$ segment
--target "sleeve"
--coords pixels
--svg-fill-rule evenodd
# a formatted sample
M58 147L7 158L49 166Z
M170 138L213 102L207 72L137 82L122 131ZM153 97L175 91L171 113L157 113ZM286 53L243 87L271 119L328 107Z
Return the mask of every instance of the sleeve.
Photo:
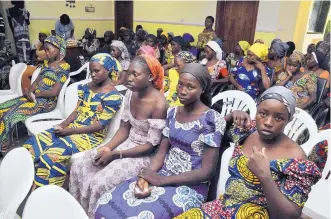
M233 124L230 128L231 137L233 141L236 145L241 144L243 141L244 140L256 130L256 121L254 120L252 121L250 126L243 129L239 128L234 125Z
M199 140L203 142L205 144L211 147L220 147L222 138L223 137L226 126L226 122L222 116L217 112L213 110L210 110L207 114L205 123L203 126L202 132L199 137Z
M101 110L101 114L99 114L98 118L100 123L105 127L107 127L109 124L111 120L119 109L120 109L122 101L122 98L120 94L119 93L113 94L115 93L111 92L104 97L101 103L97 108L97 111Z
M124 98L124 103L123 108L124 106L123 112L121 116L121 120L125 121L123 122L128 122L130 118L130 104L131 92L132 92L131 90L127 90Z
M306 82L307 89L309 93L314 92L316 92L317 88L317 78L315 74L316 73L310 73L312 74L308 75L307 80L307 84Z
M279 188L282 193L291 201L296 204L299 208L303 208L306 201L307 201L309 192L311 191L311 187L320 179L322 174L317 166L312 162L308 160L303 160L291 159L291 160L282 164L279 164L283 170L282 171L285 175L285 179L280 183Z
M240 66L239 68L237 65L231 69L231 73L237 76L237 75L239 71Z
M62 85L66 82L69 76L70 65L67 63L62 64L59 68L59 69L56 73L56 82L60 83Z
M312 150L307 159L313 162L317 165L321 172L323 172L328 156L328 142L325 140L324 140L315 145Z
M167 112L167 116L164 129L163 129L162 133L164 136L169 138L170 129L169 127L170 121L173 117L174 111L175 111L175 107L172 107L168 108Z
M78 88L78 101L76 107L76 109L81 106L83 105L84 99L84 86L87 86L87 84L83 85L79 85Z
M71 19L69 24L70 28L70 31L74 29L75 28L73 23Z
M147 135L147 142L149 142L154 146L159 145L161 141L162 135L162 130L164 130L166 122L166 120L162 119L148 119L149 124L150 126Z
M270 68L266 66L265 68L266 72L267 75L270 81L272 80L273 76L273 69Z

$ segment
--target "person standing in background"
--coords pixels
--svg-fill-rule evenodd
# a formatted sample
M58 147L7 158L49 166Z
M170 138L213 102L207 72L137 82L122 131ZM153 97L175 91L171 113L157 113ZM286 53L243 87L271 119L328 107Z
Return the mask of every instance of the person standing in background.
M19 62L28 62L30 58L29 56L30 52L29 31L28 26L30 23L29 19L30 15L30 13L26 10L24 1L11 1L12 5L14 5L15 6L11 8L7 8L6 13L7 11L8 21L9 25L14 37L16 48L16 50Z
M55 28L56 35L60 35L64 34L64 39L66 40L70 38L74 38L74 27L73 23L70 18L67 14L62 14L60 17L60 19L56 21Z
M0 14L0 37L5 37L5 26L3 17L1 13Z

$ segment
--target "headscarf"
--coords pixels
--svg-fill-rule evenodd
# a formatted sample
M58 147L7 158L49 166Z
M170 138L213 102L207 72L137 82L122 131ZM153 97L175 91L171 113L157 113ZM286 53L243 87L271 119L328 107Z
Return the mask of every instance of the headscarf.
M213 41L217 42L221 49L222 49L223 45L223 41L219 38L214 39Z
M182 73L188 73L192 75L198 80L203 91L203 92L200 97L201 102L205 104L206 106L210 107L211 105L211 84L212 84L210 75L207 67L204 66L197 63L190 63L185 65L183 70Z
M283 86L273 86L265 91L260 97L257 101L257 106L262 102L265 100L270 99L275 99L283 103L287 109L289 114L289 121L291 121L295 112L296 103L296 99L291 90L288 89Z
M267 59L268 53L268 47L264 44L258 43L253 44L251 47L250 46L248 50L249 50L255 54L255 55L259 57L261 61L265 61Z
M294 53L288 58L297 62L302 66L304 63L304 54L300 52L296 51L292 52Z
M211 48L216 54L216 58L219 60L222 60L223 51L222 50L218 43L214 41L210 41L205 45Z
M170 36L174 37L174 33L172 32L168 32L168 36Z
M143 45L145 46L141 46L138 50L140 50L145 54L149 55L154 56L154 48L148 45Z
M175 56L180 58L186 63L191 63L196 62L196 57L191 53L187 51L181 51Z
M111 46L117 47L121 52L121 58L124 60L130 60L130 56L127 49L125 45L122 41L117 40L113 40L111 44Z
M247 52L250 47L250 44L246 41L239 41L238 43L240 47L244 53L245 57L247 54Z
M184 33L183 36L184 41L187 43L195 42L194 41L194 37L192 35L188 33Z
M139 56L143 57L147 64L152 74L153 78L153 86L161 92L163 93L164 91L163 83L164 79L164 70L160 63L154 56L146 55L141 55Z
M92 35L95 37L96 35L96 30L93 28L87 28L87 31Z
M162 32L161 35L162 37L162 35L166 37L167 41L168 40L168 36L169 38L168 33L164 32Z
M60 60L62 60L66 55L66 42L64 38L60 36L56 36L50 35L52 36L48 36L45 40L45 43L47 43L51 44L60 50Z
M42 29L38 32L41 33L47 36L47 37L50 36L50 32L49 31L45 29Z
M178 44L182 47L186 46L185 45L185 42L183 38L184 37L178 36L174 37L173 37L172 41L177 43Z
M271 43L271 47L275 52L278 58L283 58L286 54L289 48L290 48L288 44L283 42L279 39L274 39Z
M96 62L100 64L108 71L112 74L120 72L119 71L119 69L117 65L116 59L111 56L110 54L106 53L98 53L91 58L89 62Z

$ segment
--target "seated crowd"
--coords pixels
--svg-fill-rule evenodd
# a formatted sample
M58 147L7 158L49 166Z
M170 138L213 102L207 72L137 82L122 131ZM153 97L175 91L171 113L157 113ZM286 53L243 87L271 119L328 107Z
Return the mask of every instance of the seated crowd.
M156 35L150 34L139 24L135 31L122 27L117 36L111 31L105 31L103 39L98 39L96 30L88 27L81 42L82 64L89 61L90 82L78 86L78 102L74 110L63 122L28 139L24 144L35 164L35 178L32 189L51 184L62 186L69 177L69 191L81 205L90 219L147 218L299 218L312 186L319 180L323 171L314 159L308 158L300 146L283 133L285 126L292 120L296 107L308 111L317 102L318 78L327 79L326 88L321 98L330 100L329 49L327 40L309 46L306 55L296 50L293 42L283 42L279 39L273 40L269 48L260 38L252 45L245 41L239 41L232 53L226 54L222 49L222 42L213 29L214 17L208 16L205 21L205 28L194 45L195 38L189 33L178 36L159 28ZM56 26L56 35L51 35L48 30L40 30L38 41L32 45L31 64L23 74L22 82L23 96L0 103L0 143L1 153L6 153L11 142L10 136L16 124L36 114L50 112L55 108L57 99L63 85L69 79L70 61L65 59L68 43L74 36L74 27L69 17L62 15ZM256 102L257 111L254 121L246 112L235 111L223 117L211 106L212 98L222 90L238 90L246 93ZM225 133L229 133L236 145L229 166L230 176L227 181L224 195L213 200L208 199L209 188L223 148L228 146L222 141ZM7 90L11 56L10 45L1 34L0 62L1 88ZM112 139L102 146L109 124L122 105L121 124ZM68 165L73 154L86 152L83 156L74 161L70 169ZM37 67L41 70L36 80L31 85L31 75ZM124 85L127 89L125 97L116 89L116 85ZM63 32L64 25L72 27Z

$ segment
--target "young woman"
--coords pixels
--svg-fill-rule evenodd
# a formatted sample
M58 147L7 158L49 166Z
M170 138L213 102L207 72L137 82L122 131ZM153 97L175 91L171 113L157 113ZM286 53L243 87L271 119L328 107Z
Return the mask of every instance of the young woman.
M100 53L109 53L110 55L111 51L111 44L112 42L115 38L115 34L111 31L106 31L104 34L104 40L100 42L100 47L98 51Z
M243 61L245 56L247 56L247 52L250 46L250 44L246 41L239 41L237 45L235 46L234 51L234 52L229 54L226 59L226 60L230 65L230 67L229 71L230 71L235 67L241 66L241 65Z
M320 66L315 52L311 52L311 54L306 54L305 59L305 63L308 70L314 72L316 76L327 80L326 89L327 90L328 90L330 83L330 73L326 70L322 69Z
M292 91L296 97L296 106L302 109L307 109L316 102L317 79L315 73L311 71L306 71L303 67L304 59L304 55L299 52L294 52L290 57L287 64L286 68L286 72L282 72L282 73L278 75L278 81L275 83L280 86L284 86Z
M142 167L149 166L151 161L152 153L161 140L161 132L165 125L166 112L168 105L163 95L163 70L161 65L154 57L146 55L136 56L130 65L128 73L128 81L127 86L130 90L127 91L124 102L124 110L120 127L110 142L106 145L86 154L86 156L74 162L71 168L70 183L70 192L80 203L91 219L94 218L94 214L97 201L101 194L112 189L120 183L137 175Z
M62 86L68 79L70 67L63 59L65 57L66 49L66 41L58 36L50 36L45 40L45 44L44 46L48 60L45 60L44 64L41 67L41 72L29 89L24 91L24 96L18 97L0 104L0 143L2 152L6 152L10 143L10 135L13 128L19 122L25 121L28 118L39 113L44 113L52 111L56 106L57 102L57 98L61 90Z
M96 30L93 28L87 28L85 31L85 33L84 37L82 41L82 53L84 57L88 57L88 58L94 55L98 50L100 46L100 42L99 41L96 37Z
M146 41L142 44L144 45L148 45L151 46L154 50L154 57L159 60L160 58L160 51L157 44L158 44L158 41L156 36L152 34L148 34L146 37Z
M305 154L301 147L294 142L283 133L284 128L292 118L295 111L295 98L290 90L280 86L274 86L263 93L257 103L258 107L256 117L256 121L251 122L249 116L245 113L236 111L226 117L227 122L234 122L236 128L231 132L236 143L232 157L229 163L229 170L230 176L227 181L224 195L219 199L203 204L202 209L197 208L192 209L176 218L181 219L188 218L192 219L213 218L217 219L258 218L300 218L302 209L307 199L312 185L316 183L321 176L321 172L315 163L307 159Z
M215 31L213 30L214 18L211 16L207 16L205 20L205 28L202 33L201 32L198 36L197 48L203 50L205 46L208 42L217 38Z
M114 40L113 40L111 44L111 54L114 58L118 60L121 66L121 70L120 74L115 77L113 81L114 81L114 85L119 85L125 83L125 80L127 76L127 72L130 64L130 56L127 49L125 45L122 41Z
M183 36L183 38L185 42L185 47L190 53L196 57L198 56L198 49L194 46L191 45L195 40L193 36L189 33L184 33Z
M167 64L162 67L166 70L170 69L174 67L174 57L181 51L182 51L185 45L185 43L184 39L180 36L177 36L173 38L171 42L171 55L169 54L171 56L166 57Z
M226 123L219 113L209 108L211 104L210 100L211 96L210 92L211 80L207 68L197 63L191 63L184 66L179 81L177 89L179 98L181 102L184 106L173 108L168 108L166 126L163 131L163 135L160 147L150 166L141 169L138 177L133 178L121 184L104 194L99 200L97 209L95 215L95 219L130 218L128 217L149 218L171 218L191 208L200 206L207 198L209 183L217 164L219 148Z
M186 64L196 62L196 57L191 54L190 52L186 51L181 51L175 56L174 63L175 67L169 70L168 72L169 84L169 88L168 93L166 98L171 106L182 106L182 105L178 97L177 91L177 87L179 79L179 75L182 71L184 67Z
M144 45L146 46L142 46L137 50L137 54L136 54L137 56L145 54L146 55L154 56L154 51L153 47L152 47L148 45Z
M116 66L116 61L108 54L104 54L100 53L92 57L89 64L91 74L92 82L83 85L79 85L78 90L78 101L76 109L60 124L51 129L45 131L32 137L25 142L24 147L29 150L36 166L36 172L34 184L35 188L41 186L51 184L62 186L65 180L67 171L68 171L66 166L72 155L76 153L91 149L101 144L107 132L108 125L114 115L121 105L122 99L119 93L112 84L109 75Z
M231 72L229 76L229 82L233 84L236 89L243 91L250 95L254 100L260 95L260 89L259 84L261 81L264 89L269 88L271 83L272 73L262 62L265 60L268 53L268 49L264 44L256 43L251 46L247 52L247 56L244 60L241 66L235 67Z
M268 54L268 58L274 68L275 76L274 81L278 81L279 80L279 76L282 72L286 72L286 67L288 59L287 55L288 51L290 48L288 44L284 42L283 42L279 39L274 39L271 43Z

